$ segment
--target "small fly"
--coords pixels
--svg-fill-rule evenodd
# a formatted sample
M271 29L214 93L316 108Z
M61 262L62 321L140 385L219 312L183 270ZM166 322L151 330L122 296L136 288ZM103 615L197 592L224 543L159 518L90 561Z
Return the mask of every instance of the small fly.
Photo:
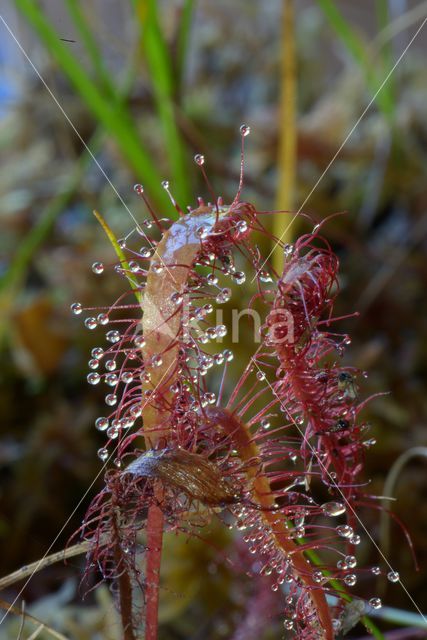
M337 375L338 387L339 389L343 398L343 399L354 400L358 397L358 388L354 376L347 372L343 371Z

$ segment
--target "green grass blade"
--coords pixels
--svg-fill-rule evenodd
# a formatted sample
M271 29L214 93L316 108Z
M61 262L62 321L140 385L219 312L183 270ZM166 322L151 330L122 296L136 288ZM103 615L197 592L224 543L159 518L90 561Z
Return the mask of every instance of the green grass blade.
M379 32L383 32L388 27L390 23L389 0L376 0L376 10ZM388 40L381 49L381 56L383 73L386 75L387 71L393 67L393 53L392 42ZM391 99L395 102L395 85L394 78L392 75L388 81L388 91Z
M185 0L181 9L181 16L178 33L177 44L176 67L176 93L179 97L182 95L183 83L186 61L189 45L194 11L195 7L195 0Z
M373 63L369 55L367 46L340 12L336 3L332 0L317 0L320 7L327 18L330 24L362 71L367 85L372 94L377 93L384 76L379 77L374 69ZM390 93L390 87L386 83L376 97L377 106L388 119L392 118L394 110L394 102Z
M49 234L56 220L78 189L91 158L89 154L84 152L78 161L73 172L69 178L63 191L52 200L41 214L34 226L20 242L18 247L5 274L0 279L0 339L4 337L10 317L10 312L15 302L33 256ZM100 147L101 135L98 131L92 138L90 143L93 150Z
M183 208L191 201L187 167L187 160L181 135L176 123L174 105L174 97L175 89L173 67L168 48L161 29L156 0L132 0L140 23L141 46L149 72L155 97L158 112L163 128L165 145L170 164L174 183L173 187L174 195Z
M137 283L131 276L131 271L126 257L114 233L100 213L94 209L93 213L103 229L107 236L119 260L121 266L125 271L126 277L135 296L139 304L142 305L143 296Z
M393 624L397 624L402 627L421 628L427 630L427 623L425 617L421 614L411 611L389 607L383 607L374 613L375 617Z
M98 81L101 87L114 99L118 99L118 93L112 81L104 64L104 61L95 38L89 26L85 15L81 8L79 0L65 0L68 11L78 32L81 42L84 46L91 62Z
M367 630L372 636L378 640L386 640L384 635L372 621L369 617L365 616L361 617L361 621Z
M161 185L161 177L155 169L149 154L141 142L137 128L130 115L121 105L114 103L101 93L92 80L70 51L59 39L55 29L38 6L31 0L16 0L15 4L35 30L44 44L84 101L87 107L113 138L138 179L142 181L158 206L164 207L168 201Z
M330 572L323 570L325 577L328 577L328 582L335 591L340 593L343 599L350 603L353 599L343 588L342 582L331 577ZM368 616L363 616L360 620L368 631L378 640L385 640L384 636L381 632ZM310 549L305 550L305 554L315 566L322 566L323 562L314 550ZM299 544L303 545L306 541L304 539L300 539Z

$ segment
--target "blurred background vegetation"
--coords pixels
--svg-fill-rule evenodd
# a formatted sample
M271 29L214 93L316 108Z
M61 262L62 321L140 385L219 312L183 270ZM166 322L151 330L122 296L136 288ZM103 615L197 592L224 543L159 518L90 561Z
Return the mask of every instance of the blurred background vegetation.
M170 178L172 191L183 208L207 192L191 159L196 152L204 153L209 177L216 191L230 201L237 190L239 165L239 124L247 121L253 132L247 144L244 196L262 210L302 208L319 220L336 210L349 212L327 225L325 232L343 263L337 316L358 309L360 316L341 325L354 337L348 360L369 372L363 394L390 391L389 395L372 402L365 411L377 443L367 454L368 476L372 478L372 492L381 495L390 466L404 453L427 445L427 113L427 27L420 32L380 93L378 89L427 16L427 2L396 0L314 0L251 2L244 0L120 0L3 0L0 12L0 311L1 367L0 371L1 575L42 556L100 469L96 451L103 438L92 426L103 405L102 393L86 386L87 356L98 340L70 316L69 303L77 300L88 306L107 304L117 296L121 282L112 275L97 280L89 269L93 260L114 261L112 252L90 211L100 209L119 237L133 228L127 207L138 220L144 214L131 185L141 181L158 211L173 214L160 180ZM244 578L218 559L218 547L227 553L228 537L213 530L215 547L170 540L162 609L162 638L231 637L251 594ZM44 570L31 581L24 594L30 611L70 638L120 638L108 588L99 588L82 604L78 595L79 561ZM417 573L399 528L391 525L391 560L420 609L427 611L427 467L425 457L411 457L396 479L394 511L410 531L421 569ZM376 585L390 606L415 611L400 586ZM286 231L289 216L277 215L273 230L291 240L302 226L299 221ZM84 515L85 500L53 547L60 550ZM282 628L274 617L257 637L282 638ZM0 637L17 638L20 620L7 618ZM375 517L369 527L378 544L387 543ZM375 561L375 552L365 540L360 553L364 560ZM245 344L237 346L236 371L247 352ZM362 118L331 166L332 159L362 114ZM20 584L1 595L11 602ZM402 626L415 623L401 616Z

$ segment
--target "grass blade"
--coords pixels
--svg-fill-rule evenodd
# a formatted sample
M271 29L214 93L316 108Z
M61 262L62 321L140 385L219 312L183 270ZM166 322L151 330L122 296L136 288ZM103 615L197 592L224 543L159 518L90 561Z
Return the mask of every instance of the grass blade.
M347 50L360 68L364 75L366 84L373 95L380 87L382 79L376 73L366 44L359 36L340 12L336 3L332 0L318 0L318 4L329 21L330 24L345 46ZM391 119L394 112L394 102L390 91L390 87L387 83L378 94L376 100L378 107L387 119Z
M142 304L143 296L137 284L130 275L131 271L126 257L114 233L103 217L98 211L94 210L93 213L103 229L107 236L119 260L121 267L126 271L126 277L133 292L139 304Z
M40 7L31 0L16 0L15 4L35 30L44 44L84 101L88 108L114 139L117 145L137 177L144 183L158 206L164 206L168 201L165 193L161 186L161 177L155 169L149 154L141 142L138 130L130 115L123 105L112 104L108 97L102 94L95 84L70 51L59 39L55 29L47 19Z
M175 86L172 62L164 36L161 30L157 4L156 0L132 0L140 25L141 47L145 58L153 88L159 117L163 128L165 144L171 167L171 171L174 182L173 190L177 200L183 208L191 201L187 167L187 160L181 135L176 123L174 101Z
M99 84L113 99L117 99L119 95L105 67L104 62L94 35L88 25L86 18L80 6L79 0L65 0L66 5L69 13L79 34L80 39L84 46L91 62Z
M176 66L176 95L180 98L182 94L184 74L187 55L189 46L193 17L195 6L195 0L185 0L181 9L181 15L178 32L177 43Z
M68 204L78 188L91 159L89 154L83 153L79 159L73 172L68 179L64 189L52 200L41 214L36 223L26 236L21 240L17 249L6 272L0 279L0 341L4 337L10 316L10 311L16 300L19 289L22 285L30 262L37 249L41 246L50 232L57 218ZM92 149L96 150L100 145L101 137L99 132L92 137L90 144Z

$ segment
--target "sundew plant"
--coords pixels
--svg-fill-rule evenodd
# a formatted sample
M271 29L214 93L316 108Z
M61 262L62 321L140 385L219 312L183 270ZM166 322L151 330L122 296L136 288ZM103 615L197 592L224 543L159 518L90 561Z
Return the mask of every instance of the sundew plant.
M151 207L141 184L134 187L151 214L124 239L118 241L104 219L96 213L119 257L113 271L124 278L124 292L114 304L101 309L85 309L77 302L71 308L76 315L84 314L86 327L105 331L103 342L92 350L88 383L106 385L105 407L95 426L106 438L97 455L105 466L105 483L100 493L93 498L78 534L88 544L87 573L95 572L113 586L125 640L157 639L163 534L172 531L202 537L204 526L215 517L247 546L247 571L256 581L261 575L276 599L284 636L303 640L334 639L362 619L370 632L376 628L364 614L381 607L381 600L373 591L366 602L356 594L357 585L382 571L377 567L359 565L357 549L365 530L358 514L362 506L376 506L375 497L367 494L364 462L367 451L374 442L361 413L367 401L358 397L364 373L341 362L351 338L335 332L334 302L338 292L338 260L318 223L291 245L271 236L268 230L272 212L260 211L241 199L243 176L243 145L250 128L242 124L242 170L237 195L229 205L215 196L206 176L203 155L194 156L203 174L212 202L199 198L196 207L184 212L163 183L178 214L176 221L159 215ZM211 320L216 309L238 294L238 286L253 281L255 288L249 310L261 318L252 353L240 367L240 376L233 380L229 365L234 353L215 342L226 335L228 327ZM283 253L284 269L279 274L264 257L257 244L264 236ZM260 629L254 622L242 621L233 638L255 638ZM92 268L97 275L106 271L106 265L97 261ZM398 573L388 572L389 581L398 582ZM259 607L259 617L269 615Z

